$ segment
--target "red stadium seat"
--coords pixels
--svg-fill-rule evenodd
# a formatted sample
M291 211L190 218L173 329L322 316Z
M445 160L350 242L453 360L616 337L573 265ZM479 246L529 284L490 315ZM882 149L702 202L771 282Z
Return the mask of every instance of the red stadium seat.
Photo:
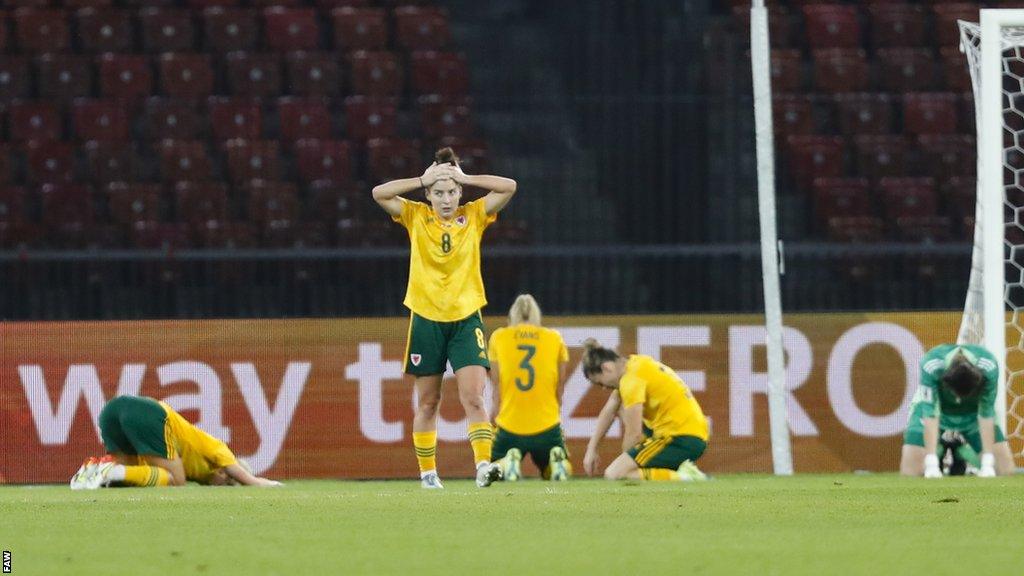
M955 235L965 241L969 241L973 239L974 234L977 196L976 192L977 180L972 177L954 177L940 182L939 188L940 196L944 201L947 207L947 212L951 214L955 222L954 231Z
M184 141L167 140L160 142L158 148L161 179L166 182L185 181L205 181L210 179L212 174L211 161L203 142L195 141Z
M950 218L944 216L933 215L929 216L906 216L897 218L893 227L900 239L905 241L912 242L928 243L949 241L952 235L951 231L952 227ZM937 275L933 263L916 260L917 272L922 275L931 276Z
M43 54L36 62L38 77L39 93L41 98L67 100L78 97L89 97L92 93L92 68L88 58L84 56L57 54Z
M906 137L895 135L861 135L854 138L855 153L857 173L862 176L873 179L889 176L899 176L906 173L906 152L909 147Z
M320 8L325 8L332 9L340 7L366 7L374 3L372 0L313 0L313 4Z
M262 112L259 103L251 99L212 97L208 102L210 128L214 139L223 141L237 138L248 139L258 139L262 132Z
M132 144L91 141L85 144L85 148L87 168L87 179L97 183L120 181L130 182L136 180L139 162Z
M342 92L341 77L338 63L333 53L313 52L293 52L287 54L285 58L288 85L292 94L298 96L318 96L329 97L338 95Z
M937 212L937 197L934 180L929 178L886 177L879 180L878 189L886 217L892 221L902 217L934 216Z
M975 174L977 162L977 150L974 136L958 134L926 134L918 136L917 141L921 156L921 161L918 173L930 175L942 181L956 177L970 177Z
M825 49L813 51L814 84L817 90L830 93L861 92L869 89L870 79L869 68L864 51L859 49Z
M840 137L828 136L789 136L787 140L789 169L798 187L803 190L809 190L814 179L821 177L839 177L843 175L844 140Z
M956 47L945 46L941 48L942 70L943 82L946 89L952 92L971 92L972 86L966 56Z
M954 47L959 46L960 36L957 20L963 20L971 22L979 22L979 3L964 3L942 4L933 4L931 8L934 14L934 36L939 46L947 46Z
M129 232L130 244L133 248L144 249L158 249L166 251L188 248L193 246L187 230L182 224L140 220L131 224ZM153 265L152 273L159 274L160 283L171 283L176 282L178 273L173 263L169 261L162 261Z
M113 0L63 0L62 5L66 8L76 9L79 8L108 8L114 4Z
M957 122L956 95L947 93L920 93L918 94L904 94L903 98L904 108L904 132L911 134L951 134L957 132Z
M72 107L72 124L76 138L83 141L88 140L119 142L127 141L130 135L129 118L124 105L116 101L83 99L75 101Z
M246 140L231 140L224 144L226 159L227 175L233 183L242 183L257 179L274 181L279 180L281 172L280 153L278 143L274 141Z
M94 53L123 52L130 52L132 48L134 32L128 11L123 9L97 8L88 7L78 10L75 15L77 26L77 37L81 47L84 51Z
M396 54L383 51L356 51L349 55L351 70L352 91L356 94L370 96L396 96L402 93L404 85L404 72Z
M300 180L307 183L319 180L326 180L338 182L344 182L352 179L352 164L351 147L347 141L312 140L299 140L295 147L295 158L296 170Z
M257 54L241 52L234 52L226 55L226 74L229 87L232 93L238 96L265 97L277 97L281 91L281 61L278 54Z
M174 185L173 189L175 212L177 220L186 224L194 231L203 228L211 221L222 222L229 219L227 186L223 183L203 182L179 182Z
M12 179L12 168L11 147L7 144L0 144L0 185L9 183Z
M153 91L154 80L149 58L141 55L104 54L99 59L100 92L104 97L128 100L135 100L150 96Z
M857 7L852 5L824 4L803 6L808 44L812 49L835 48L857 48L861 46L861 31Z
M874 217L833 217L828 222L828 236L832 241L855 243L870 243L879 242L884 239L884 227L881 219Z
M873 216L874 212L872 198L870 193L868 180L863 178L816 178L813 182L814 211L817 219L824 227L831 218L840 217L858 217Z
M194 231L194 236L199 247L210 249L239 249L255 247L258 243L258 232L250 222L230 221L220 221L210 220L204 226ZM225 281L225 277L231 281L237 281L237 278L241 273L236 265L229 268L218 269L221 283Z
M307 219L327 223L332 230L346 230L354 228L365 212L359 196L361 192L352 182L339 182L328 180L310 182L305 211Z
M6 52L9 50L10 36L8 32L9 22L8 14L6 10L0 10L0 53Z
M27 102L12 102L9 108L9 115L10 137L14 142L44 140L59 140L62 135L62 122L56 107L52 103L43 101Z
M845 134L886 134L892 132L892 108L890 95L884 94L852 93L854 94L838 94L835 98L837 106L840 130Z
M395 24L395 38L397 46L408 51L417 50L434 50L446 48L451 40L447 11L442 8L429 6L402 6L395 9L393 13Z
M298 193L295 185L291 183L271 182L257 180L246 184L248 220L255 224L265 238L273 229L280 229L293 230L300 217L300 203Z
M255 10L247 9L215 7L205 9L202 14L204 35L204 45L206 49L217 52L250 51L256 48L258 40L258 27L257 14Z
M412 175L421 173L423 168L423 160L419 151L419 144L414 141L395 138L372 138L367 143L367 160L368 176L371 182L383 182Z
M926 36L927 24L923 7L916 4L891 3L870 4L867 8L871 23L871 45L876 48L907 47L926 46Z
M286 97L278 100L279 135L282 140L292 142L302 139L329 139L331 135L331 116L325 100L321 99L302 99Z
M52 246L63 248L84 248L93 227L95 210L91 191L88 187L76 184L46 183L39 188L42 211L42 221L48 228L48 237Z
M74 148L72 144L64 142L48 141L37 141L29 143L26 151L27 181L34 184L45 183L68 183L74 180Z
M460 53L424 51L416 51L411 54L410 86L412 91L418 94L438 94L444 96L462 96L469 93L469 76L468 67L465 56Z
M346 134L350 138L358 140L365 140L370 138L394 136L397 132L397 104L391 99L370 98L363 96L351 96L345 99Z
M382 8L358 7L348 5L331 10L334 34L334 45L337 50L351 51L356 50L381 50L387 47L389 34L387 13Z
M160 184L153 184L118 182L111 182L101 189L107 200L111 221L124 226L130 226L136 222L154 222L162 219L162 196Z
M800 50L787 49L771 50L770 59L772 90L779 93L798 92L803 89L803 68Z
M784 48L798 45L802 37L802 19L789 11L786 6L769 6L769 40L772 48ZM737 25L741 39L745 42L749 42L750 32L750 5L732 6L733 20Z
M449 101L435 95L418 98L418 104L421 114L421 124L424 136L429 139L439 139L446 136L467 137L472 135L474 131L473 119L469 105L464 101Z
M317 22L315 10L306 8L285 8L277 6L265 9L263 13L265 26L265 43L268 48L278 51L315 50L318 46L320 39L320 32Z
M162 54L159 59L159 74L161 91L168 96L179 98L188 98L195 99L204 98L213 92L213 73L208 56L204 54Z
M26 208L26 195L23 188L15 186L0 186L0 224L7 223L24 222L27 217Z
M794 134L805 135L813 134L815 130L814 110L812 97L799 94L778 94L773 97L773 104L774 130L776 135L790 135Z
M143 115L144 134L150 139L155 140L169 139L176 140L192 140L198 138L202 132L202 127L207 122L201 119L194 103L184 100L155 97L146 100Z
M15 35L20 51L25 54L39 54L66 51L70 46L70 37L68 23L63 10L49 9L18 8L14 12L14 21Z
M897 92L920 91L927 91L936 88L938 79L936 63L930 49L897 48L877 49L876 56L879 72L879 83L882 90Z
M14 99L27 97L29 93L29 81L31 77L29 73L28 58L21 56L0 56L0 100L7 101Z
M191 52L195 45L195 32L192 22L192 15L191 11L168 8L151 8L142 8L139 13L142 41L145 50L158 53L169 52Z

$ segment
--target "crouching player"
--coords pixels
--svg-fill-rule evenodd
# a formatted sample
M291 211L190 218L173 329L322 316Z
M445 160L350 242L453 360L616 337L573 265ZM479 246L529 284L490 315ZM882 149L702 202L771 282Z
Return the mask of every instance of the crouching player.
M589 442L584 459L584 470L591 475L597 471L598 463L597 447L618 414L623 424L623 452L609 465L604 474L606 479L684 480L689 481L707 479L694 463L705 451L709 434L708 422L699 405L686 385L672 369L648 356L632 354L627 360L614 351L601 347L593 338L584 342L585 350L582 362L584 374L592 384L613 390L599 416L595 431Z
M102 440L108 454L102 458L89 458L70 480L72 490L117 486L184 486L188 480L207 485L237 484L259 486L280 486L278 482L254 476L242 465L224 442L195 427L165 403L148 397L119 396L107 403L100 413L99 424Z
M900 469L902 475L935 478L942 477L937 451L941 434L948 432L958 432L974 451L982 453L977 462L968 462L978 468L977 475L983 477L1012 474L1014 470L1012 455L1002 429L994 422L999 367L995 357L981 346L944 344L931 349L922 359L920 385L911 406L908 424L905 432ZM972 451L966 451L969 459Z
M491 454L492 462L500 462L504 480L515 481L522 477L521 460L528 453L545 479L560 481L567 480L572 471L560 424L560 399L564 382L568 351L560 333L541 326L541 310L531 294L517 296L509 312L509 325L492 333L488 348L492 377L497 384L494 393L494 411L497 428Z

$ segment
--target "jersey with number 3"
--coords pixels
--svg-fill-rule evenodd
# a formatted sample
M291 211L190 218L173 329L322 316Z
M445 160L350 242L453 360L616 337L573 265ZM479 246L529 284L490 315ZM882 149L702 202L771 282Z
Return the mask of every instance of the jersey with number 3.
M996 358L986 349L980 346L946 344L937 346L928 351L921 360L920 385L915 396L911 412L925 418L940 416L940 425L942 429L968 430L977 427L977 417L992 418L995 413L995 402L998 384L998 364ZM961 399L940 383L950 360L958 349L962 350L967 358L981 370L984 376L984 383L980 393L970 398Z
M513 326L500 328L493 332L489 341L488 354L490 361L498 364L499 372L500 410L494 421L502 428L517 435L533 435L551 428L560 422L558 388L560 373L560 363L568 361L568 351L560 334L552 329L526 324L518 324Z
M707 420L691 391L672 369L648 356L642 355L631 355L626 363L625 372L620 380L619 391L623 407L627 408L642 403L644 424L657 436L694 436L706 441L709 436L709 429Z
M402 211L392 219L402 224L408 231L411 246L409 279L404 305L417 314L427 319L440 322L451 322L461 320L483 308L487 303L480 270L480 243L484 230L496 220L496 215L487 215L483 199L469 202L459 207L449 221L442 221L428 204L402 199Z

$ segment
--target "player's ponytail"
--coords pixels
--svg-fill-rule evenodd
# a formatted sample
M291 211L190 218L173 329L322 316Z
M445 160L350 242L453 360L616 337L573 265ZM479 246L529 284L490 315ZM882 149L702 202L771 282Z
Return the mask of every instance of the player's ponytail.
M541 326L541 311L538 304L532 295L528 294L520 294L513 303L509 311L509 326L517 324L526 323L537 326Z
M446 147L438 150L435 154L435 161L438 165L447 163L454 165L459 165L459 158L451 147Z
M584 375L589 378L591 374L601 372L603 363L610 361L614 362L619 359L619 355L615 351L602 347L595 338L588 338L583 342L584 351L582 359L582 364Z

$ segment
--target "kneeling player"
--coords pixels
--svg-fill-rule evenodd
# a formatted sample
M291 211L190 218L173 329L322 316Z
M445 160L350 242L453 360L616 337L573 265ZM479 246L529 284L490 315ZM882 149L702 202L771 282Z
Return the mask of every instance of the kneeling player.
M509 312L509 326L493 332L489 342L488 352L493 380L496 384L494 395L494 412L497 428L490 458L502 464L503 478L508 481L518 480L522 475L521 464L524 454L529 454L544 478L559 481L568 479L572 472L560 424L560 399L564 382L568 352L560 333L541 326L541 310L531 295L518 295Z
M596 430L589 442L583 465L588 474L596 473L598 464L597 446L618 413L623 423L623 452L609 465L604 474L606 479L686 480L705 480L705 476L694 463L705 451L709 434L707 419L687 386L672 369L648 356L633 355L626 359L611 350L600 347L592 338L586 342L582 363L584 374L591 383L613 390L598 419Z
M977 475L981 477L1012 474L1014 470L1012 455L1002 430L994 421L999 366L994 356L981 346L945 344L931 349L921 360L921 382L912 404L907 428L905 432L900 469L902 475L937 478L942 476L937 452L940 435L946 432L958 432L974 451L982 453L979 462L971 462L978 467Z
M118 396L105 405L99 416L99 427L107 455L99 459L89 458L70 480L71 489L93 489L109 486L183 486L188 480L207 485L237 484L259 486L280 486L278 482L254 476L240 464L225 443L194 426L165 403L147 397Z

